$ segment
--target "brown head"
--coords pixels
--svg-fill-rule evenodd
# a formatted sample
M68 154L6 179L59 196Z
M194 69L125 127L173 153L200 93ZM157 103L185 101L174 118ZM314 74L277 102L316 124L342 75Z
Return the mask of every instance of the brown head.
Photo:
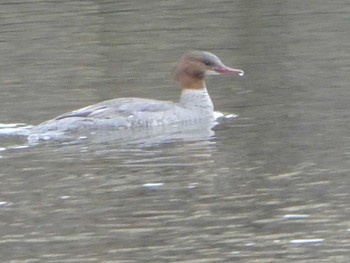
M200 89L205 88L204 79L205 77L210 75L231 74L238 74L242 76L244 73L242 70L230 68L224 65L219 58L215 55L211 53L203 51L191 51L182 56L176 68L175 73L175 79L180 82L181 87L185 89Z

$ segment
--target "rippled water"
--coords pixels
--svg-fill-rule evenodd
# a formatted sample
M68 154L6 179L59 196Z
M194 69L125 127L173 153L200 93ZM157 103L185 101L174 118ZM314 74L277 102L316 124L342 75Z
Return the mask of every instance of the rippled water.
M205 126L168 127L129 133L121 138L108 133L100 138L28 145L24 139L0 136L0 253L2 262L304 262L347 262L350 256L349 159L350 150L349 135L349 20L350 4L345 1L219 1L3 1L0 5L0 111L0 123L18 123L36 124L70 110L115 97L132 96L171 100L178 100L179 92L171 78L171 70L181 54L190 49L203 49L217 54L227 65L243 69L247 74L242 78L227 76L212 78L207 82L216 110L239 115L211 129Z

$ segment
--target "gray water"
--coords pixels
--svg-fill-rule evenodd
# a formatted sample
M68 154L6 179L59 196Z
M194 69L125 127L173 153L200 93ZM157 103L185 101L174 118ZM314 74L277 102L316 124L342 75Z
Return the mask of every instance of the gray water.
M246 70L243 78L228 76L210 78L207 83L216 110L239 115L213 128L197 126L158 129L128 134L121 139L111 137L73 142L51 142L28 146L23 139L0 137L0 262L260 262L350 262L350 185L349 88L350 42L349 23L350 1L244 1L211 0L133 1L8 1L0 2L0 123L18 123L36 124L65 112L110 98L130 96L177 100L180 92L170 75L174 64L185 51L193 49L207 50L219 56L226 65Z

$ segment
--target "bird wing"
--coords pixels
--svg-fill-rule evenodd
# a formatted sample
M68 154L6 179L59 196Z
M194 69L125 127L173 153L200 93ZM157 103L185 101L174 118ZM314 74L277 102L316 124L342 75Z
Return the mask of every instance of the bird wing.
M120 98L101 102L87 107L63 114L54 119L57 120L74 117L93 118L101 118L122 117L126 117L139 112L157 112L170 110L176 105L172 102L155 100L148 99L130 98Z

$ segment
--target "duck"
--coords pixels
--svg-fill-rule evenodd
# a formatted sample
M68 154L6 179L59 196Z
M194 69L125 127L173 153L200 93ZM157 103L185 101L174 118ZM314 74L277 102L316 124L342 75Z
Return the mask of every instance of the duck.
M35 136L39 136L45 134L64 134L82 131L116 130L167 125L177 123L194 123L200 121L211 121L215 120L213 103L209 95L205 82L206 77L214 75L233 74L243 76L244 71L228 67L215 55L209 52L196 50L185 53L180 59L174 71L175 80L179 83L181 90L180 100L176 102L167 101L143 98L119 98L108 100L63 114L51 119L31 128L30 135Z

